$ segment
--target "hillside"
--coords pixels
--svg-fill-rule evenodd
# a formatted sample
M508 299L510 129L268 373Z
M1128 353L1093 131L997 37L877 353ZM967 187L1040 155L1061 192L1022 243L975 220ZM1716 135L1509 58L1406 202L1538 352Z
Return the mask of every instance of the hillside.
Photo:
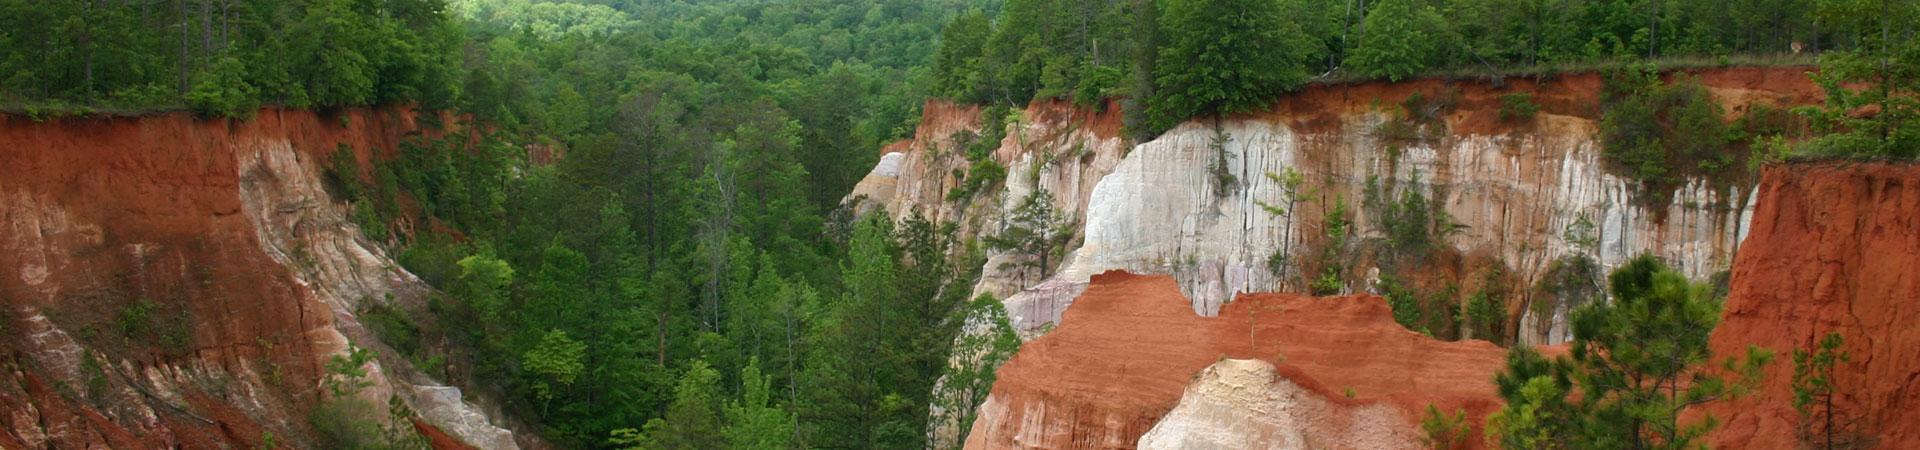
M11 448L209 448L258 447L273 442L314 442L305 416L322 399L321 380L336 376L326 365L354 345L380 348L382 357L367 367L361 398L384 408L391 396L419 415L424 424L483 448L517 448L504 418L483 411L438 373L428 374L381 344L363 322L369 308L412 309L422 307L429 287L399 266L348 220L349 207L323 183L325 165L337 149L351 149L356 159L389 158L402 140L423 131L406 109L357 110L328 118L306 111L267 109L251 121L199 120L185 113L138 118L97 118L36 122L13 116L0 116L0 164L11 169L0 180L0 207L6 224L0 236L0 295L6 302L5 353L9 370L0 399L9 419L4 438Z

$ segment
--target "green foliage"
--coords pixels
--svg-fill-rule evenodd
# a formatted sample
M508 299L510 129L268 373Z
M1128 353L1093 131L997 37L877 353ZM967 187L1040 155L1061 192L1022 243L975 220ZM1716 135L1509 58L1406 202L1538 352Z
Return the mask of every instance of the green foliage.
M995 189L1005 181L1008 170L993 157L993 152L1002 144L1007 127L1006 119L1013 113L1004 106L996 106L983 109L981 120L983 133L979 135L959 134L949 141L965 149L965 155L970 164L969 168L961 177L961 184L947 194L947 201L952 202L969 201L977 194Z
M694 359L681 377L674 391L673 401L669 404L665 416L648 421L634 445L621 447L640 449L686 450L726 448L730 443L723 411L723 398L720 389L720 374L703 361Z
M1909 125L1920 119L1920 41L1915 40L1912 24L1920 18L1920 6L1908 1L1828 0L1817 2L1817 14L1824 23L1850 32L1857 43L1853 48L1821 54L1819 70L1812 77L1827 93L1826 105L1800 109L1811 121L1818 137L1797 146L1796 155L1823 157L1912 159L1920 156L1920 127Z
M1211 157L1208 164L1207 169L1212 179L1213 192L1216 198L1222 198L1231 195L1238 183L1237 177L1232 173L1231 166L1232 155L1226 150L1226 146L1231 140L1231 136L1216 124L1213 134L1208 146Z
M984 53L987 42L994 32L991 19L983 11L975 10L958 16L942 30L940 45L932 62L933 79L932 92L951 98L970 102L983 103L988 102L987 93L979 90L991 74L984 73Z
M356 314L360 321L375 333L383 343L403 355L412 358L424 358L421 331L416 323L404 313L387 304L383 304L370 300L362 300L362 306Z
M1681 423L1681 412L1695 405L1747 394L1759 381L1760 369L1771 360L1772 353L1752 347L1743 355L1714 364L1706 341L1719 319L1720 301L1707 295L1707 286L1695 283L1648 255L1628 262L1608 276L1614 302L1589 304L1574 312L1574 340L1570 356L1548 360L1529 348L1515 348L1509 352L1508 367L1494 380L1508 405L1489 420L1489 430L1505 448L1689 448L1717 423L1710 416ZM1571 399L1568 394L1577 390L1581 394Z
M259 105L258 91L245 78L245 68L237 57L228 56L217 59L186 95L185 100L188 106L196 112L204 116L217 116L242 119L251 117Z
M260 103L277 103L295 106L350 106L419 101L432 108L444 107L456 81L444 74L460 36L434 1L374 3L345 0L309 0L298 2L234 2L223 5L179 3L175 6L122 2L11 2L0 4L0 28L16 31L0 37L0 74L0 100L103 106L107 109L141 111L186 106L206 116L249 117Z
M1835 380L1835 368L1851 362L1851 354L1841 348L1845 346L1845 340L1837 331L1824 335L1811 349L1794 349L1792 356L1794 366L1791 384L1793 388L1793 407L1800 417L1796 433L1805 448L1833 449L1871 447L1873 439L1864 432L1860 415L1843 406L1837 399L1846 392L1840 389Z
M129 339L137 339L147 336L152 326L152 317L157 305L149 300L140 300L121 309L116 317L117 327L123 336Z
M587 344L583 343L571 338L563 330L553 330L546 334L536 346L526 352L522 357L522 364L529 372L541 378L533 384L537 396L548 402L557 395L556 391L569 387L578 379L584 367Z
M1531 122L1539 111L1541 107L1534 102L1532 92L1512 92L1500 96L1501 105L1499 111L1500 120L1506 122Z
M1166 46L1161 47L1155 67L1155 95L1149 105L1152 130L1165 130L1190 117L1219 115L1250 111L1268 106L1275 94L1298 87L1310 77L1305 68L1311 59L1314 41L1300 23L1289 18L1299 14L1303 4L1297 1L1251 0L1174 0L1166 4L1161 26Z
M1381 277L1377 290L1385 297L1396 322L1409 330L1415 331L1423 334L1432 335L1431 331L1425 324L1429 317L1422 299L1418 292L1403 283L1391 275Z
M1291 247L1294 214L1301 195L1305 180L1303 175L1292 167L1288 167L1278 174L1271 172L1264 173L1267 179L1279 187L1282 203L1278 205L1267 203L1261 200L1255 200L1255 204L1271 215L1285 217L1281 240L1284 244L1267 258L1267 267L1270 273L1284 281L1289 279L1288 269L1293 265Z
M1345 64L1347 69L1366 77L1399 81L1425 71L1436 59L1436 42L1444 33L1440 26L1443 20L1438 12L1424 2L1413 0L1384 0L1370 6L1361 27L1364 31L1358 44L1347 57Z
M976 417L978 405L985 401L996 379L997 368L1012 358L1022 343L1013 329L1001 301L988 294L982 294L967 305L963 329L953 347L953 355L964 362L948 366L942 376L949 396L935 399L935 419L956 424L960 430L970 430Z
M1054 206L1054 197L1043 189L1037 189L1023 199L1007 217L1003 227L998 233L985 238L984 242L992 249L1012 252L1020 256L1021 261L1015 264L1018 269L1037 269L1039 273L1036 280L1046 279L1051 269L1055 254L1064 251L1069 239L1073 237L1073 222L1061 214Z
M724 411L728 424L725 433L729 447L737 449L764 449L771 450L791 448L796 425L795 417L772 403L771 377L762 376L758 359L750 361L740 374L740 379L743 384L739 399L729 403Z
M1335 197L1331 206L1326 208L1322 218L1322 230L1324 241L1321 248L1315 256L1315 266L1319 267L1320 273L1308 284L1311 294L1319 296L1345 294L1347 287L1345 279L1353 230L1353 225L1348 206L1343 198Z
M371 385L366 366L375 358L371 351L350 344L345 355L334 354L325 365L326 373L321 386L330 395L308 413L308 422L318 434L318 444L327 448L379 450L423 450L429 448L427 440L415 432L412 420L414 415L397 395L389 397L384 413L373 403L361 397L360 392Z
M1637 181L1638 187L1652 206L1665 206L1670 200L1671 193L1689 178L1727 179L1722 171L1743 169L1735 163L1742 155L1728 150L1732 135L1723 119L1724 112L1709 91L1696 80L1682 76L1672 83L1662 82L1658 74L1650 69L1632 69L1609 74L1603 101L1604 112L1600 129L1605 155L1612 168Z
M356 395L363 389L372 385L372 381L365 379L368 375L366 365L373 360L374 354L369 350L350 344L344 355L338 354L332 355L325 364L326 374L321 383L324 389L336 400Z
M1443 412L1434 405L1429 404L1421 420L1422 431L1421 442L1429 448L1435 450L1451 450L1464 447L1469 436L1470 427L1466 420L1465 409L1459 409L1450 414Z
M1485 428L1490 442L1510 450L1555 449L1581 448L1586 441L1580 428L1593 413L1584 402L1569 399L1573 387L1574 362L1565 358L1547 359L1531 346L1517 346L1508 351L1506 369L1497 375L1495 381L1499 394L1508 404L1489 417Z
M1483 276L1480 289L1469 296L1460 321L1467 337L1486 340L1502 346L1511 346L1514 334L1510 327L1507 304L1508 294L1505 287L1510 282L1504 278L1504 269L1497 266L1486 271Z

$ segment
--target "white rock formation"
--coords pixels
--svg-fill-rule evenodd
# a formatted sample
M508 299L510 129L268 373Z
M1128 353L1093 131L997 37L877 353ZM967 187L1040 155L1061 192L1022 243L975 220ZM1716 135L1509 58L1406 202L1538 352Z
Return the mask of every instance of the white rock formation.
M1416 144L1400 149L1371 136L1380 115L1354 116L1339 134L1300 134L1281 123L1260 119L1223 120L1225 162L1235 182L1222 196L1215 193L1216 177L1212 175L1214 129L1190 122L1136 148L1091 192L1082 243L1055 278L1007 299L1015 326L1031 332L1055 321L1091 275L1112 269L1175 275L1199 314L1211 315L1236 292L1266 291L1284 288L1266 266L1267 258L1285 246L1297 262L1317 243L1324 212L1337 196L1348 204L1362 237L1376 235L1377 224L1360 205L1368 179L1414 186L1439 202L1462 230L1445 242L1463 255L1487 255L1502 261L1528 286L1543 275L1552 261L1573 251L1563 232L1583 216L1597 225L1599 263L1611 268L1642 252L1669 259L1692 277L1704 278L1726 267L1745 227L1750 189L1737 189L1725 199L1699 182L1681 188L1663 211L1640 206L1632 181L1605 173L1590 122L1553 116L1542 120L1560 126L1522 135L1448 137L1436 145ZM1259 204L1284 205L1280 187L1265 175L1290 168L1302 172L1307 182L1288 232L1285 217L1268 213ZM1564 330L1555 330L1549 341L1564 341Z
M1399 411L1384 403L1359 403L1342 405L1277 375L1274 366L1264 361L1224 359L1203 370L1187 388L1177 405L1138 440L1140 450L1181 449L1187 450L1268 449L1420 449L1419 438Z

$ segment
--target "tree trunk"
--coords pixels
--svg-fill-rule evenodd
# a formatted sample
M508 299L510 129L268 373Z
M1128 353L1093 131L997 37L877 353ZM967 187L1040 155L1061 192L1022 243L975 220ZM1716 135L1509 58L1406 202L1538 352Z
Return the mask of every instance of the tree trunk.
M215 50L214 46L213 33L214 29L212 15L213 7L212 0L202 0L202 26L203 58L211 59Z
M1659 0L1650 0L1651 7L1648 58L1651 59L1656 57L1658 53L1659 31Z
M94 15L97 6L96 1L90 0L83 4L84 11L82 20L83 24L83 29L79 37L79 43L83 64L83 95L90 100L94 94L94 53L92 45L92 33L94 25L100 19Z
M179 19L180 34L179 51L179 80L178 91L183 95L189 90L190 76L190 62L189 58L190 40L190 27L191 23L185 0L175 0L176 8Z

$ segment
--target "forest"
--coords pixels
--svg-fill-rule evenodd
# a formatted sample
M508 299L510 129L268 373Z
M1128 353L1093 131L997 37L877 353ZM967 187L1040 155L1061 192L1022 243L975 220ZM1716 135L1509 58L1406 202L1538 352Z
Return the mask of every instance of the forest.
M970 409L979 399L936 399L933 385L992 386L992 374L954 370L947 361L956 352L1004 361L1019 345L996 299L968 297L990 249L910 210L855 217L839 203L879 157L877 148L910 135L927 98L1013 107L1044 100L1067 100L1093 108L1120 99L1132 137L1142 142L1188 119L1261 110L1277 96L1312 85L1426 77L1486 78L1754 64L1816 64L1830 104L1798 111L1820 137L1766 146L1768 157L1825 156L1909 159L1920 155L1920 45L1914 40L1920 4L1886 0L876 0L131 0L0 0L0 108L41 119L70 115L136 115L187 109L213 120L244 120L264 106L320 110L393 105L454 112L484 126L462 128L467 135L411 139L393 159L361 167L344 148L331 165L331 187L352 203L359 227L437 290L425 319L377 309L361 312L382 339L429 371L466 374L507 397L509 412L533 421L543 438L567 448L926 448L930 409ZM1517 379L1500 385L1517 405L1563 393L1576 376L1533 355L1516 354ZM1501 426L1527 440L1609 435L1610 428L1521 422L1511 415ZM1679 283L1649 261L1617 284ZM527 148L564 148L558 162L536 163ZM992 339L955 343L962 327L985 327ZM1615 140L1658 139L1662 130L1626 131Z

